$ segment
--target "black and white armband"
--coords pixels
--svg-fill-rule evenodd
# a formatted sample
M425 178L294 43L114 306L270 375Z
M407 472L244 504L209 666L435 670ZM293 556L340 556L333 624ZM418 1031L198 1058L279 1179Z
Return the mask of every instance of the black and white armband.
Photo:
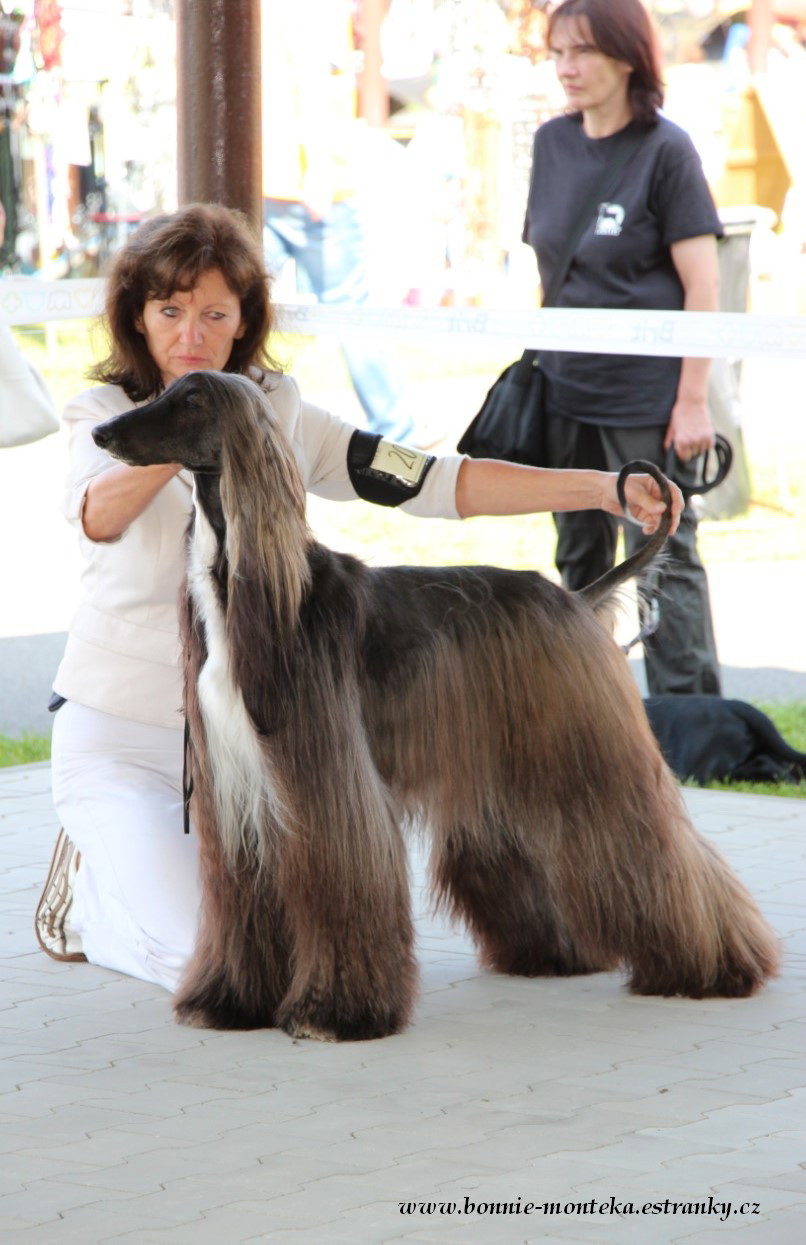
M355 430L350 441L347 454L347 464L350 481L359 497L374 504L396 506L417 496L432 465L436 461L435 457L408 446L387 441L379 435L362 430Z

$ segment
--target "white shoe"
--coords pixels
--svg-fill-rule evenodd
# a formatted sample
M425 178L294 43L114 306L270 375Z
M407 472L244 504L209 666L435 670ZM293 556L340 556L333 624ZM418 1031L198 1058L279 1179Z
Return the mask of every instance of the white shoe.
M69 928L69 916L73 900L73 884L82 857L62 828L58 835L48 876L36 910L35 919L35 932L41 948L54 959L67 962L86 961L79 935Z

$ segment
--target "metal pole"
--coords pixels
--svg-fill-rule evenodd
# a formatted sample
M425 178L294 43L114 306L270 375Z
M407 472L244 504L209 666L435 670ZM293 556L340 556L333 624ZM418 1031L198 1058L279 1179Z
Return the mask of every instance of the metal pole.
M262 225L261 68L260 0L176 0L177 76L177 151L179 203L214 202L241 209L259 234Z

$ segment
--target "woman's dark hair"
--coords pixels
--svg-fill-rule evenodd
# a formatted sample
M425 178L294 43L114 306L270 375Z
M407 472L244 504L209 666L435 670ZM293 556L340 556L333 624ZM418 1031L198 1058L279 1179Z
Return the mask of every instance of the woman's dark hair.
M634 119L650 126L657 123L657 111L663 105L664 93L661 72L660 50L654 25L641 0L565 0L549 13L547 40L549 46L558 22L573 18L586 20L590 28L593 43L598 50L613 59L630 65L632 69L628 84L628 95Z
M275 326L275 313L270 297L270 284L261 247L243 214L237 210L214 204L190 204L169 215L158 215L144 222L115 257L108 275L105 307L109 346L109 356L90 371L91 379L121 386L133 402L151 398L163 389L163 380L142 333L136 327L148 299L168 299L175 291L191 291L206 273L217 268L232 292L239 298L245 332L235 341L225 371L243 373L251 364L260 368L276 368L267 351L267 339Z

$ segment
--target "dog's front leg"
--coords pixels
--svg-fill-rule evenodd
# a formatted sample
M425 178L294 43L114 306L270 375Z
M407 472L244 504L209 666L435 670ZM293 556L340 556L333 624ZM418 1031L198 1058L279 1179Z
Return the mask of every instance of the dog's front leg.
M339 756L334 781L326 781L327 767L299 777L299 824L283 846L277 889L282 893L290 944L292 974L288 990L277 1012L277 1024L293 1036L330 1041L374 1039L400 1032L407 1024L414 1001L416 978L406 848L388 801L389 797L358 734L335 750Z
M276 888L274 860L269 851L257 858L254 842L236 847L231 840L223 840L205 729L198 700L198 671L207 655L194 629L194 620L189 600L182 621L194 644L186 638L186 708L191 725L190 772L193 777L192 820L199 839L202 888L202 909L195 949L174 1001L175 1016L180 1022L210 1029L274 1027L277 1006L286 992L289 978L288 951L282 904ZM265 842L276 845L283 832L266 827Z
M277 1008L287 989L289 978L289 956L283 906L275 884L274 859L265 860L260 864L246 854L233 862L224 855L213 823L205 822L200 799L195 799L195 822L200 836L203 906L195 950L174 1000L174 1012L179 1022L201 1028L232 1029L274 1028Z

